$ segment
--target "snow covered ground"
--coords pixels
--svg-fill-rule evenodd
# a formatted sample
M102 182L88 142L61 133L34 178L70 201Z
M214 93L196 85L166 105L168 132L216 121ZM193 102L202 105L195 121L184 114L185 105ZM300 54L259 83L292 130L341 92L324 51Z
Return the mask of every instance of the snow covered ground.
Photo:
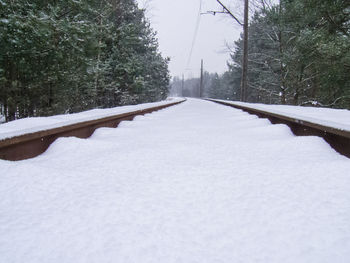
M234 105L239 105L256 109L278 114L301 120L302 120L326 126L337 128L341 130L350 131L350 111L345 109L320 108L316 107L291 106L289 105L273 105L254 103L247 103L235 101L219 100L220 101L228 102Z
M68 114L58 115L47 117L35 117L19 119L17 120L2 124L0 124L0 140L29 133L41 131L55 128L70 125L76 123L94 120L115 115L145 109L183 100L184 99L178 98L170 98L164 101L152 103L148 103L104 109L95 109L78 113L72 114Z
M338 154L319 137L294 137L286 125L271 125L268 121L235 109L210 102L197 100L189 100L179 105L121 123L118 129L104 128L98 129L90 139L62 138L53 143L47 152L36 158L18 162L0 161L0 261L8 263L17 262L102 263L106 262L133 263L162 262L173 263L231 263L235 262L298 263L323 262L350 263L350 160Z

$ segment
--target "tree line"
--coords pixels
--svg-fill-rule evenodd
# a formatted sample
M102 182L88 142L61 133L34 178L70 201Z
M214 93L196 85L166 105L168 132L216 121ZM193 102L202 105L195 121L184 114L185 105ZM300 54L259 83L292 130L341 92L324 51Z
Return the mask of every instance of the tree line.
M256 102L274 104L309 105L342 108L350 108L350 2L346 0L280 0L278 4L274 4L273 1L259 0L259 6L249 22L248 88L246 92L248 102ZM235 47L231 52L228 64L229 70L220 76L212 76L210 83L206 85L207 95L222 99L227 98L239 100L241 91L240 86L242 67L243 42L242 37L235 42Z
M240 86L240 77L235 79L233 78L234 76L231 71L228 71L223 74L219 75L218 73L210 73L204 70L203 77L203 88L202 95L203 97L220 99L233 100L239 100L239 95L236 88ZM200 78L191 78L182 80L178 77L174 77L171 82L170 95L175 96L191 97L200 98Z
M30 116L41 116L82 111L87 109L155 101L163 99L167 96L169 83L168 58L163 58L159 51L156 36L145 16L145 11L139 8L135 0L35 0L31 1L21 0L0 0L0 114L4 115L7 121Z

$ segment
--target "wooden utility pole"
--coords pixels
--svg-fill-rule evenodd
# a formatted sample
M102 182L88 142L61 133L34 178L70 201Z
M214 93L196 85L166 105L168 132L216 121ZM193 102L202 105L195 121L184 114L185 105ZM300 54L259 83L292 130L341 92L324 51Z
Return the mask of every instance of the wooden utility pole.
M242 101L246 101L247 97L247 93L248 79L247 81L248 73L248 22L249 8L248 3L249 5L249 0L245 0L244 11L244 22L242 23L220 0L215 0L223 7L223 11L210 11L206 12L215 15L218 13L229 14L239 25L243 26L243 47L242 66L242 70L241 89L241 93L240 100Z
M241 90L241 101L245 102L247 98L247 89L248 83L247 79L248 71L248 24L248 8L249 0L245 0L244 13L243 34L243 48L242 69Z
M203 58L201 61L201 71L200 80L200 84L199 97L201 98L203 95Z

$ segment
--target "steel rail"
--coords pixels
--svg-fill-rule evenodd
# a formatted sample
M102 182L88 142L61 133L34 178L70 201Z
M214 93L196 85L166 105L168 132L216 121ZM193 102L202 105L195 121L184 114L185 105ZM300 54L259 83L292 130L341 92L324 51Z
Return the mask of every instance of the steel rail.
M209 101L232 107L256 115L260 118L265 118L269 119L272 124L285 124L290 127L293 133L298 136L317 136L321 137L335 150L339 153L349 158L350 158L350 132L348 131L329 126L323 125L309 121L295 118L284 115L271 112L264 110L257 109L247 106L239 105L228 102L212 99L206 99Z
M179 104L186 100L180 100L182 101L173 102L162 105L129 112L92 120L79 122L72 124L50 129L21 135L0 140L0 159L12 161L17 161L35 157L46 151L51 144L59 137L68 137L72 136L80 138L87 138L91 136L97 128L106 127L116 128L122 120L131 120L137 116L146 114Z

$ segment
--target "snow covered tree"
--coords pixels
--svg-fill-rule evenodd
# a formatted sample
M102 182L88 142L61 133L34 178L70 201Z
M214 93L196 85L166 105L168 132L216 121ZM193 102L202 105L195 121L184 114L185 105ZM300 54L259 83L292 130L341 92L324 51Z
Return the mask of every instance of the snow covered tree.
M7 121L28 116L36 116L75 112L96 107L110 107L125 104L159 100L166 97L169 79L168 70L168 59L161 57L155 35L145 17L144 10L139 9L134 0L84 0L50 1L0 0L0 106Z
M339 107L350 107L350 76L349 72L350 58L349 24L350 20L350 2L341 0L337 1L318 1L310 0L306 1L298 0L281 0L278 5L263 4L251 20L249 31L250 44L249 49L249 77L248 101L255 102L276 103L300 105L313 105ZM237 75L241 72L242 38L236 42L236 49L231 56L231 71L238 70Z

